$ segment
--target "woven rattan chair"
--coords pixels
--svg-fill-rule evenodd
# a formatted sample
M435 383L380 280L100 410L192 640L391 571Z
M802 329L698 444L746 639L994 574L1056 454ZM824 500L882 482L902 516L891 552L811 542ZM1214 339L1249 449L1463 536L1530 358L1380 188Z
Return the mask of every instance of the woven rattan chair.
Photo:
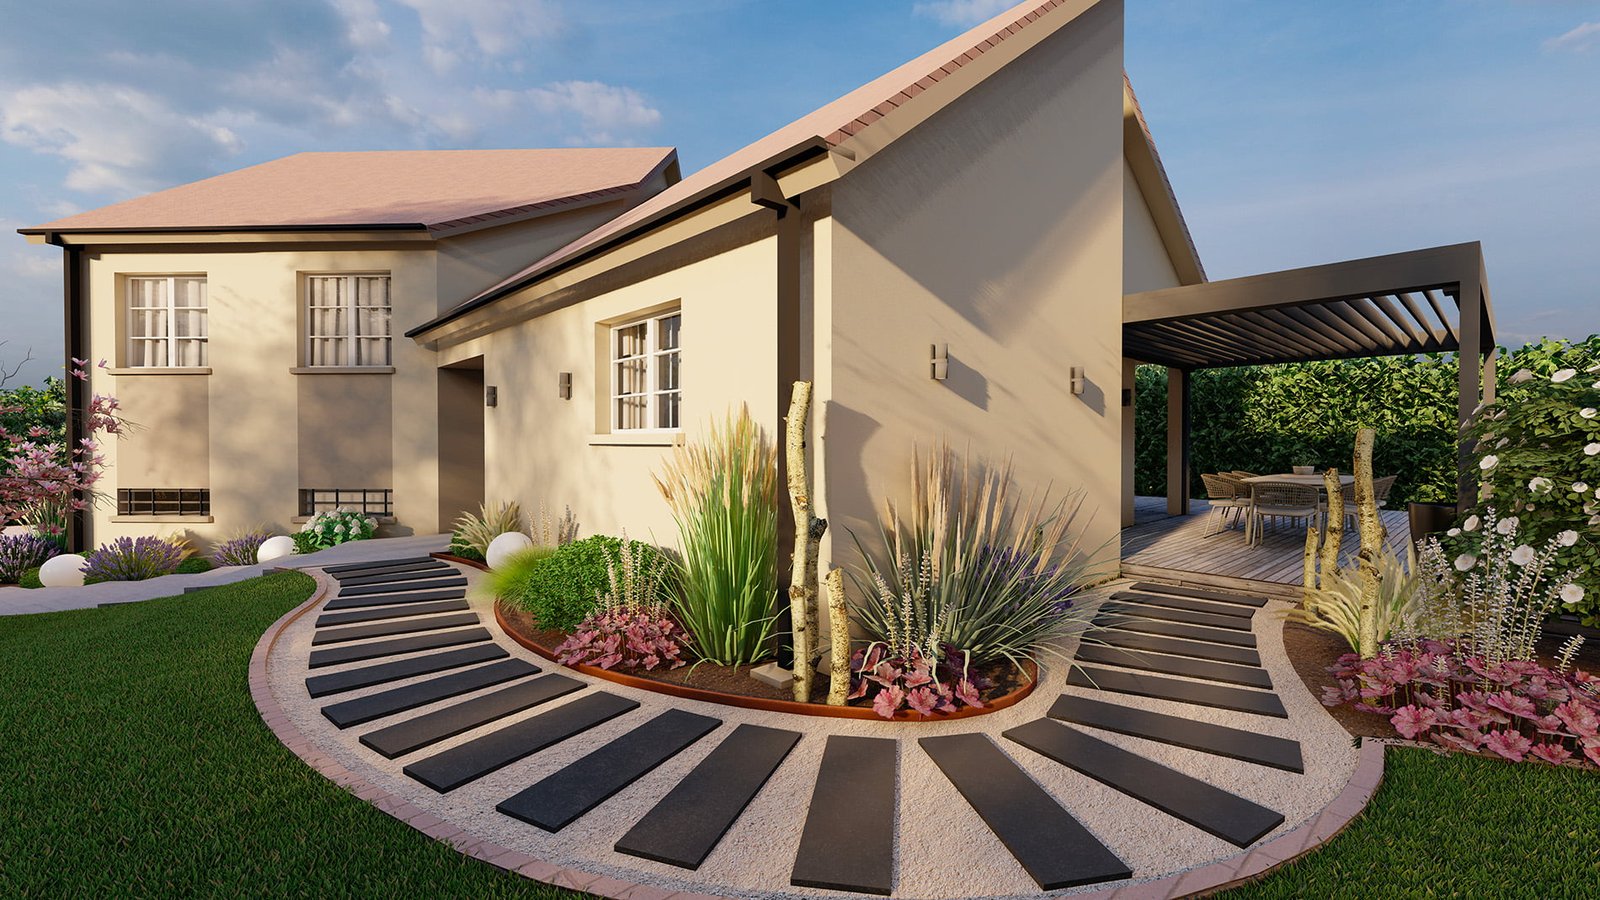
M1355 487L1352 483L1343 486L1341 490L1344 507L1344 519L1343 526L1348 532L1356 529L1356 506ZM1374 479L1373 486L1376 503L1381 510L1387 507L1386 499L1398 477L1393 475ZM1327 513L1327 505L1323 502L1321 507L1323 514Z
M1250 505L1247 487L1240 482L1225 475L1201 474L1211 511L1203 537L1212 536L1227 527L1227 517L1231 512L1237 520ZM1223 528L1212 529L1220 518Z
M1266 520L1280 518L1313 522L1320 513L1319 493L1315 488L1292 485L1267 483L1256 485L1253 490L1247 532L1247 541L1260 544Z

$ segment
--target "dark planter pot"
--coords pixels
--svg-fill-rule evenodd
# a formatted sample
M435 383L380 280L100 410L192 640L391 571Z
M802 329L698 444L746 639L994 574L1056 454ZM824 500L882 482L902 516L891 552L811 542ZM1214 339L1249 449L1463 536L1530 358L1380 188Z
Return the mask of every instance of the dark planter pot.
M1408 507L1408 514L1411 539L1415 542L1429 535L1442 533L1451 527L1457 515L1457 506L1449 504L1409 502Z

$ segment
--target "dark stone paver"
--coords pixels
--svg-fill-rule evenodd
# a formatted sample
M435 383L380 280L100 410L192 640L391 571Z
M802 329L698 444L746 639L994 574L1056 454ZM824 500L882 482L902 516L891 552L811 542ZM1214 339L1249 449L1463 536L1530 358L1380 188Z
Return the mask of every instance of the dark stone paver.
M699 867L789 754L801 737L798 732L742 723L624 835L613 847L619 852L693 870Z
M1153 652L1185 657L1250 666L1260 666L1260 657L1257 651L1251 648L1232 646L1146 634L1115 628L1095 630L1084 639L1093 640L1112 647Z
M428 680L325 706L321 711L334 725L342 729L480 689L538 673L539 667L522 659L507 659L483 666L449 674Z
M486 629L479 627L456 630L433 632L368 643L349 644L312 651L309 657L309 668L316 668L386 656L491 640L491 635Z
M390 607L372 607L342 612L328 613L319 616L315 623L316 628L439 613L464 611L470 609L468 602L462 598L456 599L414 603Z
M442 561L429 556L408 557L343 564L322 567L324 572L334 575L378 568L421 564L434 565L448 565Z
M379 584L397 583L411 581L421 581L458 576L457 571L452 567L446 565L438 567L431 567L390 572L381 572L373 574L347 575L338 579L341 588Z
M1222 615L1133 602L1127 603L1108 601L1102 605L1099 611L1100 615L1112 615L1152 619L1248 632L1253 628L1251 618L1246 616Z
M1076 662L1110 665L1261 688L1269 689L1273 686L1265 669L1118 648L1085 644L1080 646L1076 655Z
M1181 596L1129 591L1119 591L1112 594L1110 599L1115 602L1186 610L1218 616L1232 616L1248 624L1255 611L1247 607L1230 604L1224 604Z
M479 618L476 613L465 612L425 617L413 617L317 630L311 643L316 646L404 634L437 630L479 624Z
M1143 757L1048 719L1041 719L1004 731L1005 737L1207 832L1242 847L1248 846L1284 822L1284 816L1270 809Z
M1169 700L1222 709L1226 709L1284 718L1288 715L1280 699L1270 692L1167 678L1127 671L1074 666L1068 676L1068 685Z
M1304 771L1300 745L1295 741L1149 711L1121 706L1087 698L1061 695L1047 713L1052 718L1299 773Z
M315 698L376 685L404 678L433 673L485 661L504 658L510 654L494 643L483 643L429 655L310 677L305 680L309 696Z
M464 587L467 583L465 576L456 574L448 577L383 584L368 584L349 587L342 587L338 595L341 598L347 598L381 594L398 594L413 591L423 591L436 590L451 587Z
M584 688L584 683L560 674L548 674L495 692L451 705L363 735L359 742L391 759Z
M1259 608L1267 604L1267 598L1262 596L1212 590L1208 589L1149 582L1137 582L1131 586L1133 590L1156 592L1242 605Z
M889 895L893 889L898 740L835 735L828 737L792 872L791 883L798 886Z
M1046 891L1131 877L1131 869L1007 756L985 733L966 733L918 739L921 746L1034 880Z
M498 811L551 832L557 832L694 743L722 724L721 720L676 709L669 709L591 752L495 806Z
M515 762L543 749L635 709L640 705L636 701L605 692L595 692L405 766L404 773L436 791L447 792Z
M1258 642L1252 632L1223 628L1214 628L1120 614L1112 612L1103 612L1094 619L1094 625L1165 637L1224 644L1237 647L1255 648Z
M322 608L326 611L334 611L381 606L392 606L407 603L419 603L439 600L464 598L465 590L459 587L444 590L426 591L397 595L371 595L329 600Z

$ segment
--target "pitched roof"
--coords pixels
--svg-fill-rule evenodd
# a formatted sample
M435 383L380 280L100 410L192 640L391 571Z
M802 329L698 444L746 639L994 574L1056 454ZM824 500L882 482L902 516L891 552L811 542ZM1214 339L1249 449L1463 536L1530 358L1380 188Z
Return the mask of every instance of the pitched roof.
M591 251L642 230L721 187L812 146L834 148L1025 29L1061 27L1098 0L1026 0L983 23L696 172L676 184L427 323L406 333L413 337L538 280L543 275Z
M322 226L449 229L630 192L677 160L674 148L611 148L605 149L553 149L309 152L297 154L56 220L23 231L177 230L270 228L315 229Z

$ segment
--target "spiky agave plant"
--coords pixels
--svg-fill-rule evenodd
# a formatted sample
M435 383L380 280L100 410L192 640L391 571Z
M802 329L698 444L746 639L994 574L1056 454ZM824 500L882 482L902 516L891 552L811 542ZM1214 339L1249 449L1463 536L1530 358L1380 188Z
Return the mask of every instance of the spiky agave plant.
M1052 499L1048 487L1018 502L1011 495L1013 479L1009 461L995 467L965 456L961 460L940 441L925 456L916 453L913 463L913 499L906 515L890 500L879 523L883 557L873 554L856 538L862 572L852 574L868 601L858 610L858 620L870 638L899 645L912 645L942 653L946 646L966 651L973 663L1005 659L1016 665L1043 652L1057 652L1055 645L1063 638L1086 630L1090 612L1074 606L1073 595L1100 576L1104 547L1087 547L1083 539L1093 515L1085 510L1085 494L1080 490Z
M744 407L711 425L705 441L676 444L662 473L653 478L672 511L679 530L681 557L674 561L679 575L672 610L693 639L696 653L706 661L731 666L755 662L767 654L777 595L776 555L777 513L775 445Z
M1365 633L1375 636L1376 643L1370 647L1362 647L1362 579L1356 571L1338 569L1322 573L1320 586L1307 591L1301 606L1288 610L1283 614L1285 619L1337 634L1356 652L1368 659L1377 653L1377 647L1394 635L1404 631L1415 617L1418 588L1418 562L1413 550L1404 563L1390 550L1386 548L1377 556L1378 602L1370 608L1373 619Z
M498 535L509 532L526 532L526 523L519 503L514 500L500 503L492 509L486 504L481 504L478 514L462 513L455 522L451 542L451 551L456 554L479 560L484 559L490 542Z

